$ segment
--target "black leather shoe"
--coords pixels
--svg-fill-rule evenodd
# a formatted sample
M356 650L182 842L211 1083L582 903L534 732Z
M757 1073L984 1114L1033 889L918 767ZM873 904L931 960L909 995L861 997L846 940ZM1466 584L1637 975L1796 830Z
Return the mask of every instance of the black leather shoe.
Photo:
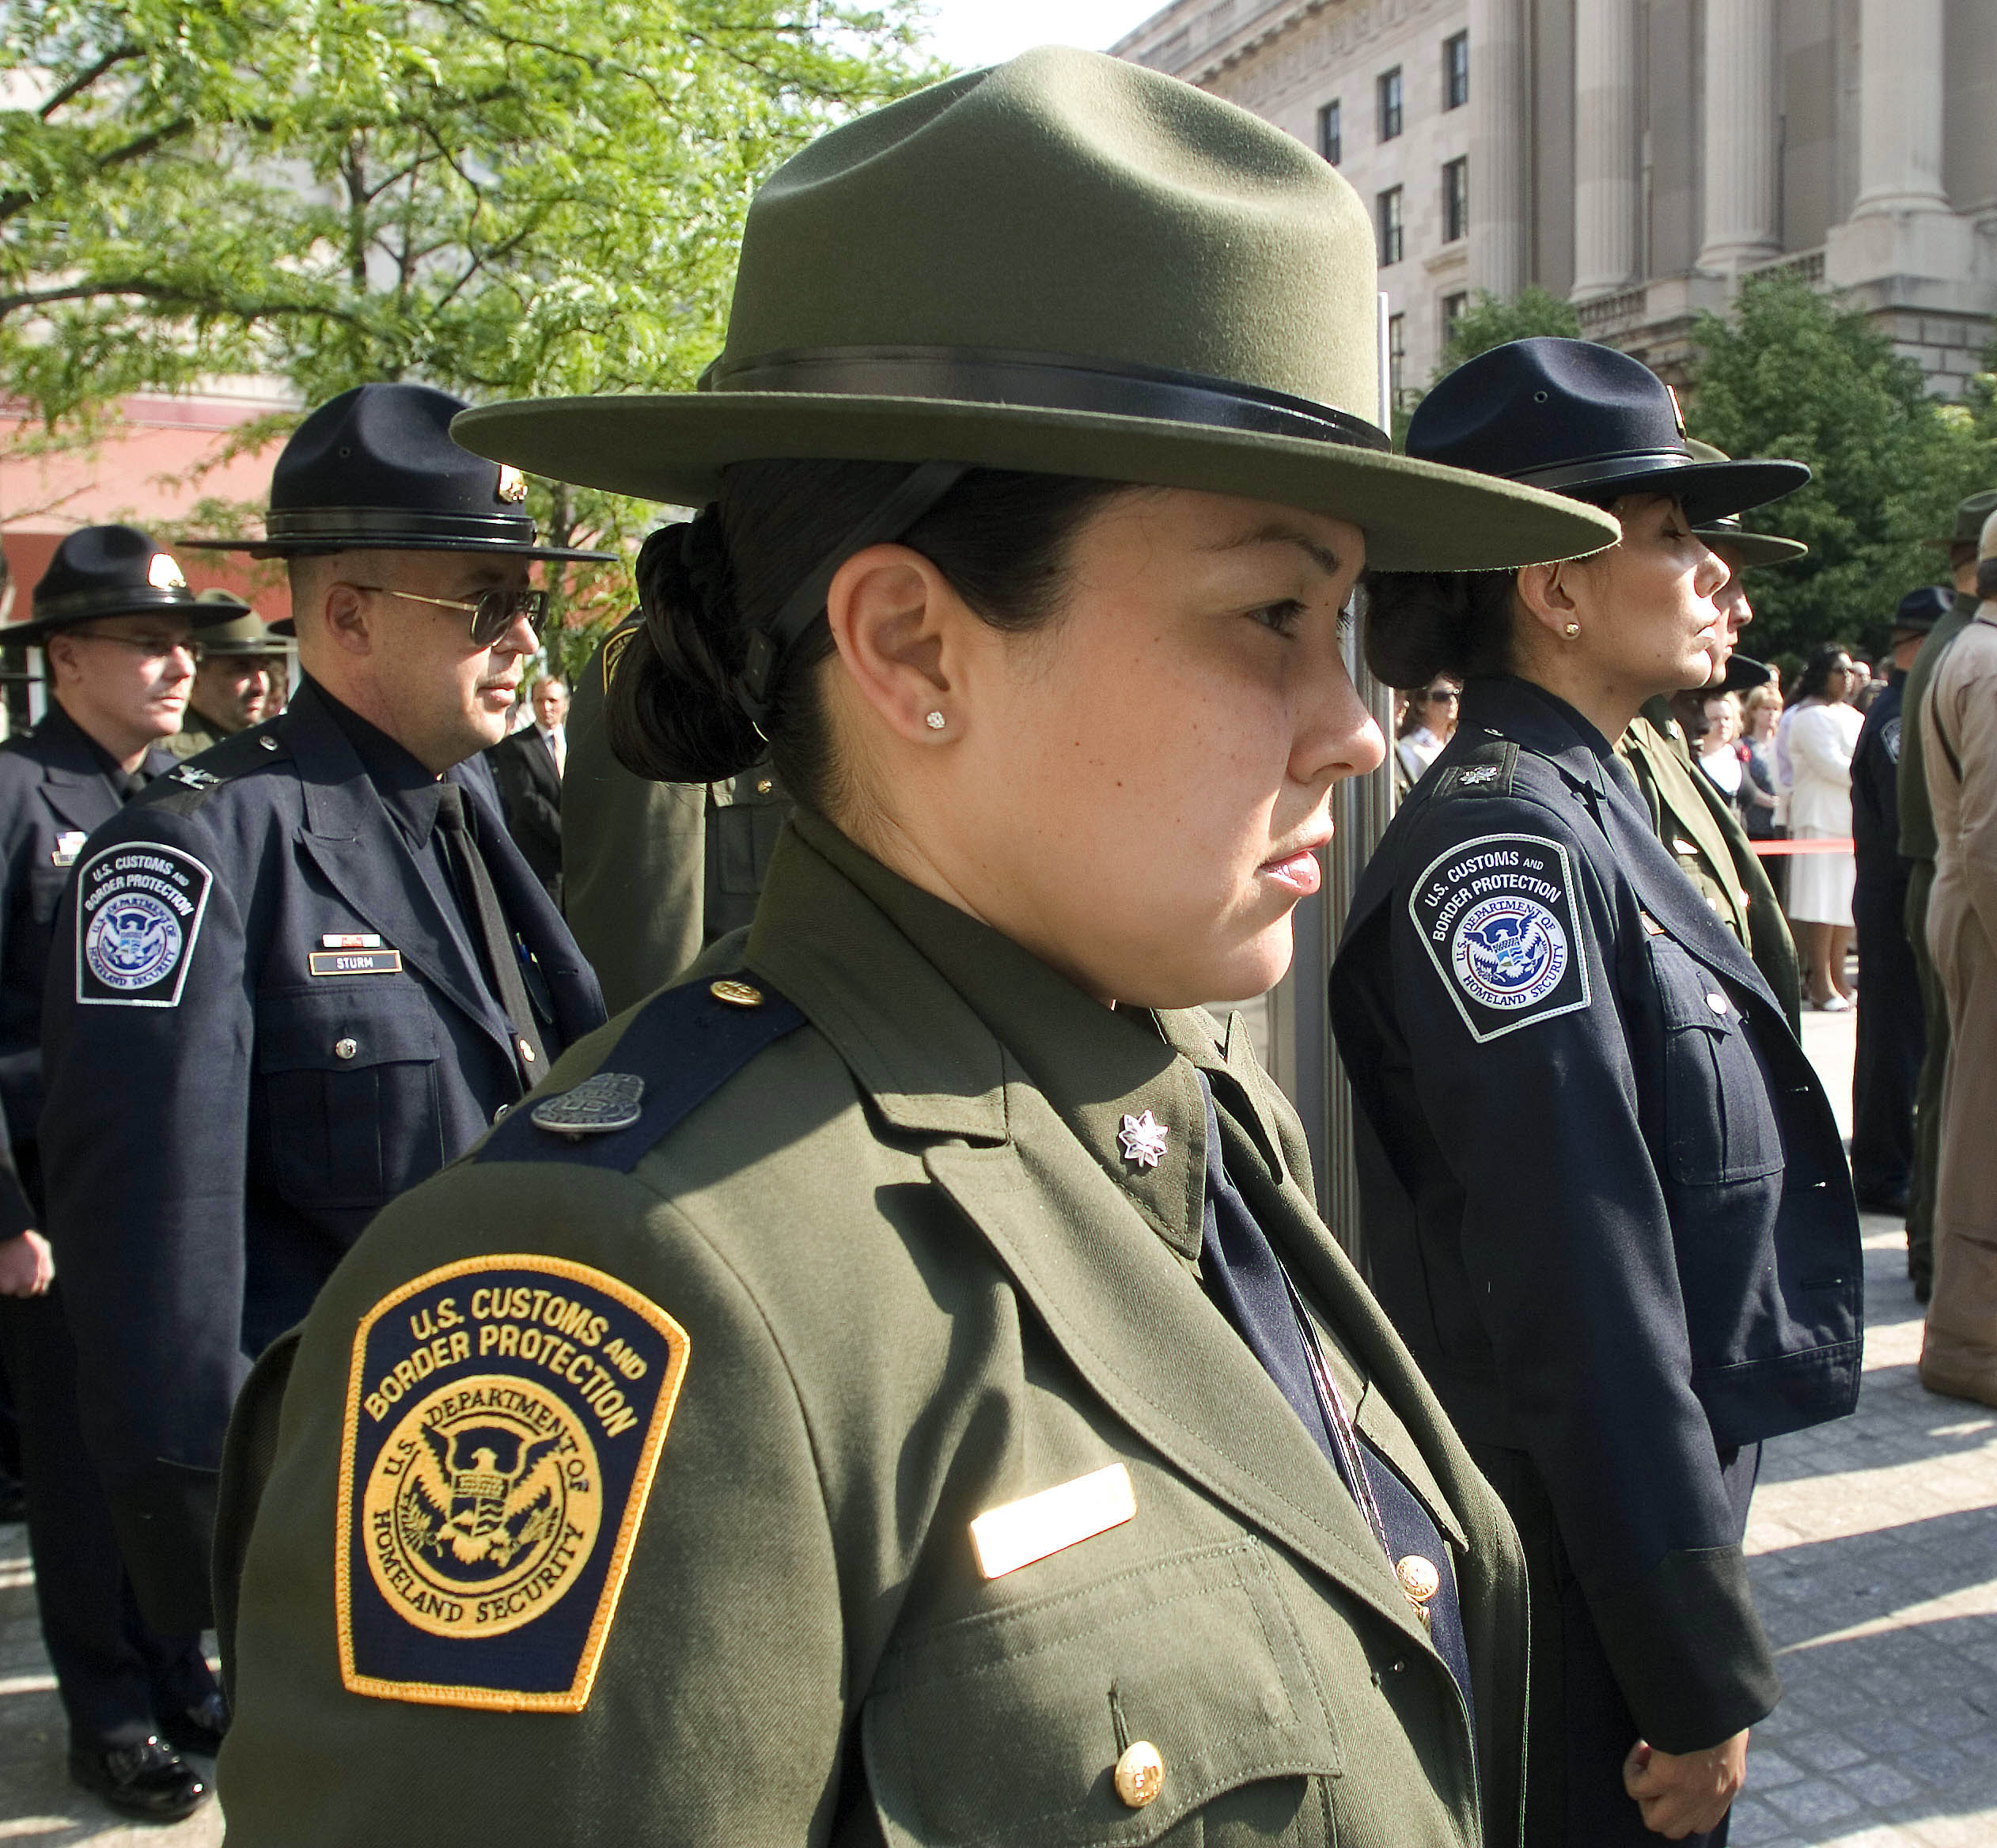
M131 1747L70 1751L71 1781L99 1796L109 1807L127 1816L148 1821L172 1822L186 1818L210 1798L210 1786L156 1736Z
M192 1753L212 1759L218 1753L229 1719L226 1702L219 1691L212 1692L195 1705L164 1717L159 1729L164 1741L178 1753Z

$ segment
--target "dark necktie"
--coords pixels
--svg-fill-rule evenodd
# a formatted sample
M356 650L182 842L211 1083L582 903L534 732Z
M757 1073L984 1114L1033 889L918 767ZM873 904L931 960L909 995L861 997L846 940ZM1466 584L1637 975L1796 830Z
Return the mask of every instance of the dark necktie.
M1396 1471L1354 1430L1328 1373L1321 1392L1298 1307L1275 1249L1226 1172L1218 1115L1204 1074L1199 1079L1207 1107L1207 1166L1201 1269L1214 1299L1310 1433L1366 1517L1407 1596L1404 1561L1427 1562L1435 1568L1437 1588L1422 1605L1434 1643L1474 1714L1469 1669L1457 1592L1444 1542L1425 1509Z
M438 823L444 834L447 855L462 896L468 903L488 967L510 1023L523 1074L530 1087L545 1071L544 1050L529 999L514 942L467 816L461 787L447 780L438 785Z

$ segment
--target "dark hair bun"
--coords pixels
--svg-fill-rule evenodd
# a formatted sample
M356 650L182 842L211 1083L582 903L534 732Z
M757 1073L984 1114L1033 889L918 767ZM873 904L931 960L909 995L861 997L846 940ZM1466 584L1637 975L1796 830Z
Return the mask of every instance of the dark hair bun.
M714 511L710 508L696 521L657 529L644 541L635 568L643 621L620 655L607 692L606 717L610 748L620 762L637 775L661 782L701 782L730 778L762 759L767 747L734 697L733 685L741 669L743 640L728 591L726 565Z
M1506 571L1469 573L1381 573L1367 578L1365 646L1368 666L1383 683L1401 689L1427 685L1439 675L1460 679L1504 671L1509 659L1514 574Z

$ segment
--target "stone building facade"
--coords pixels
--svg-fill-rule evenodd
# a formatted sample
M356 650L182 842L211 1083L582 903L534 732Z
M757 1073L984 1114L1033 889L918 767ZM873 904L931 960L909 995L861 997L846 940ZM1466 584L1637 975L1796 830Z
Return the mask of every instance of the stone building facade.
M1507 297L1531 283L1576 301L1586 332L1636 353L1673 380L1681 377L1692 316L1726 303L1741 275L1783 265L1861 305L1946 395L1957 394L1997 326L1997 0L1175 0L1112 47L1117 55L1177 75L1252 110L1334 160L1374 214L1400 384L1418 390L1433 373L1449 316L1480 288Z

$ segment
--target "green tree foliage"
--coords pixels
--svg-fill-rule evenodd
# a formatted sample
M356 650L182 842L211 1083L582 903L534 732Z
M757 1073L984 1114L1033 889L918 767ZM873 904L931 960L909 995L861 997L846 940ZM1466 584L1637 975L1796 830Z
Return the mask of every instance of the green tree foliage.
M1480 290L1451 325L1435 374L1436 380L1482 352L1513 340L1543 335L1580 339L1582 331L1577 310L1572 304L1535 285L1504 301L1487 290Z
M1946 558L1921 541L1950 532L1957 501L1997 483L1997 418L1990 375L1980 376L1960 406L1927 396L1920 371L1858 312L1815 292L1798 279L1779 274L1747 282L1730 316L1703 315L1692 335L1700 354L1688 412L1692 433L1737 456L1787 456L1809 464L1815 479L1798 493L1747 516L1749 526L1806 541L1812 555L1795 565L1755 573L1751 586L1757 619L1747 646L1752 654L1803 656L1821 641L1843 640L1878 660L1896 603L1908 589L1947 579Z
M479 400L537 394L687 388L720 347L735 249L748 197L768 171L832 122L927 81L908 0L13 0L0 15L0 390L32 406L51 433L100 434L128 392L178 390L222 373L277 376L311 404L366 380L418 379ZM650 517L650 509L536 483L533 510L556 541L621 543ZM582 600L595 612L626 594L620 567ZM238 445L267 441L286 419L238 432Z

